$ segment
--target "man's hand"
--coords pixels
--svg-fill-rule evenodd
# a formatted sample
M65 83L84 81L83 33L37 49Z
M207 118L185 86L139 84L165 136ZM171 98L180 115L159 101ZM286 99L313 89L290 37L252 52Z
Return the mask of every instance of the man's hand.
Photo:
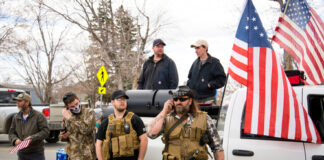
M18 138L15 142L15 145L19 145L22 141L19 139Z
M60 134L61 136L62 134L62 138L67 139L70 134L70 132L61 131Z
M69 120L71 117L72 116L70 111L64 108L62 111L63 118L67 120Z
M171 107L174 106L174 102L173 99L171 99L167 100L164 104L164 107L162 111L164 114L165 115L172 111L173 108Z

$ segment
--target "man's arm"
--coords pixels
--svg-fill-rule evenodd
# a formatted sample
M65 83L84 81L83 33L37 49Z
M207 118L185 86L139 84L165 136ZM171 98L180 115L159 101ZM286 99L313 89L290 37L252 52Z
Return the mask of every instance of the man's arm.
M146 68L146 64L145 66L146 63L144 63L143 66L140 76L137 83L138 83L138 85L137 89L143 89L144 87L145 77L144 76L144 72Z
M98 139L96 141L96 153L98 160L102 160L102 147L103 141Z
M157 137L160 133L162 129L163 124L167 115L172 109L173 104L174 104L172 99L169 99L169 100L165 102L163 110L155 117L149 125L147 129L148 129L148 137L153 138L151 139L157 138Z
M216 151L218 152L214 152L214 159L217 160L224 160L224 151Z
M19 141L21 140L19 139L15 130L16 126L15 119L15 115L14 118L12 120L8 135L10 141L13 146L15 146L15 144L16 140L20 140Z
M95 130L95 122L96 124L94 111L95 110L91 109L87 112L86 112L83 119L79 121L72 121L72 118L66 120L66 122L67 124L72 126L75 131L85 135L89 134Z
M212 71L212 77L214 78L209 81L209 86L207 86L213 89L217 89L223 87L225 84L226 79L226 75L222 66L220 62L218 61L220 60L216 60L215 64L213 64L213 68L211 69Z
M145 133L140 136L139 137L140 143L139 147L139 151L138 160L144 160L145 155L146 153L148 141L147 135Z
M176 65L173 60L170 59L169 74L169 80L170 84L169 85L169 89L176 89L178 87L178 83L179 81L177 69Z
M39 116L38 114L37 120L37 124L36 124L38 127L39 131L35 134L34 134L29 137L33 140L31 141L41 141L48 137L50 132L49 128L48 127L47 121L44 115L40 114Z
M208 144L214 154L214 159L217 160L223 160L224 158L224 154L222 146L218 132L216 128L216 125L212 119L208 114L207 117L207 130L206 130L208 138Z

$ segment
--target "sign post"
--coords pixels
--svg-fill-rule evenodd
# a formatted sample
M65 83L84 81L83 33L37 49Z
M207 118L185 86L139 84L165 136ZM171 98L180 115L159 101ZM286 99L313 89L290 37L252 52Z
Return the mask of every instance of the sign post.
M100 94L100 100L101 104L100 105L102 109L102 98L103 94L106 94L106 87L104 87L104 85L109 77L103 64L100 69L99 69L97 73L97 77L101 86L102 87L98 87L98 94Z

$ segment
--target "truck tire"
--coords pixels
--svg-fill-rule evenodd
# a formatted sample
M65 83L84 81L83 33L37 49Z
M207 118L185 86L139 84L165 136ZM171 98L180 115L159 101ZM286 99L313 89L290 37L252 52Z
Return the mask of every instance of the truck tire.
M57 131L50 131L50 133L49 137L45 139L48 143L56 143L59 139L59 133L61 132Z

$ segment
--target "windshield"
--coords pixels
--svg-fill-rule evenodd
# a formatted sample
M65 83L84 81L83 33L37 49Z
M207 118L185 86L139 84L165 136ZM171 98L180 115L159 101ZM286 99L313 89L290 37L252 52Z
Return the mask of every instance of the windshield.
M17 102L12 99L17 96L20 92L14 92L4 91L0 91L0 103L7 103L14 104Z

